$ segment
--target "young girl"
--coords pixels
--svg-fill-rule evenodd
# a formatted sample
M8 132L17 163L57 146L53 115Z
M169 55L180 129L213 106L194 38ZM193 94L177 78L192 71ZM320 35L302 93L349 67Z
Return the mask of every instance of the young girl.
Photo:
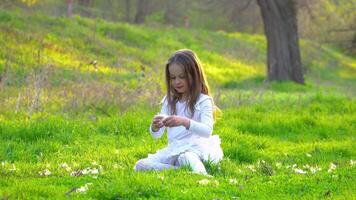
M212 135L214 120L213 114L214 110L214 105L213 100L209 95L209 90L207 82L199 60L196 54L192 50L182 49L175 52L169 59L165 69L167 89L167 94L162 101L162 106L160 114L155 116L150 127L150 131L153 137L157 139L163 135L165 128L167 128L168 146L158 151L154 154L149 154L147 158L142 159L137 162L134 168L136 171L151 170L159 170L175 168L182 166L190 166L194 173L207 174L207 173L202 161L209 161L215 163L219 162L223 158L223 153L220 144L220 138L216 135Z

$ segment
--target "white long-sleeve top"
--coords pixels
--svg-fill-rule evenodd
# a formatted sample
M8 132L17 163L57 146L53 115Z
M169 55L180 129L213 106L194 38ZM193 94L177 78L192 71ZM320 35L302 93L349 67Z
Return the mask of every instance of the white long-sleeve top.
M213 129L213 122L214 124L213 115L213 101L211 97L201 93L195 105L195 110L194 115L195 116L191 117L188 111L189 109L186 104L186 102L177 102L176 107L176 115L188 118L190 119L190 126L187 130L184 126L172 127L167 127L167 134L168 142L171 143L175 141L183 141L187 139L209 138L211 136ZM152 135L155 139L162 137L166 127L162 127L156 132L152 132L152 123L149 129ZM166 115L170 115L168 103L165 97L162 103L162 107L160 113Z

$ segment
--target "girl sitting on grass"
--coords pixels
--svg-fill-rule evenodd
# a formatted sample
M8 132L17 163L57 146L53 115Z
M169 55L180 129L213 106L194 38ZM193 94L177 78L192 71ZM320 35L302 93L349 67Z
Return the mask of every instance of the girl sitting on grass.
M165 128L167 128L168 146L158 151L154 154L149 154L147 158L138 160L134 168L136 171L151 170L161 170L174 168L178 168L182 166L190 166L193 172L206 175L207 173L202 161L209 161L215 163L219 162L223 158L223 153L220 144L220 138L216 135L212 135L214 120L213 114L215 106L212 97L209 96L209 90L207 82L199 60L196 54L192 50L182 49L175 52L169 59L165 69L167 89L167 95L163 98L161 111L159 115L154 116L150 129L152 136L157 139L163 135Z

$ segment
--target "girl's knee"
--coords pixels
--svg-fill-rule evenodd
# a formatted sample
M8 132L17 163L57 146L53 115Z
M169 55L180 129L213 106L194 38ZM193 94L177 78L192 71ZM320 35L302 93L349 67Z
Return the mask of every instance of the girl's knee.
M181 165L188 165L188 164L197 160L201 160L200 159L197 154L196 154L192 152L186 152L181 154L180 154L178 158L178 163Z
M137 171L143 171L149 169L150 165L149 165L148 161L145 160L147 159L141 159L137 161L134 167L134 170Z

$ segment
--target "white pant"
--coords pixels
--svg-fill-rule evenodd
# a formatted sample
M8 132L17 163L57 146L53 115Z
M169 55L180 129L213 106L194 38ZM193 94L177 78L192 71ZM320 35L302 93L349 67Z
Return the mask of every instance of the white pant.
M139 160L134 167L135 171L156 170L158 171L166 169L175 169L181 166L189 166L191 167L193 172L196 173L203 174L207 174L206 170L200 158L196 153L190 152L189 151L181 154L174 159L173 162L169 163L163 163L157 160L146 158Z

